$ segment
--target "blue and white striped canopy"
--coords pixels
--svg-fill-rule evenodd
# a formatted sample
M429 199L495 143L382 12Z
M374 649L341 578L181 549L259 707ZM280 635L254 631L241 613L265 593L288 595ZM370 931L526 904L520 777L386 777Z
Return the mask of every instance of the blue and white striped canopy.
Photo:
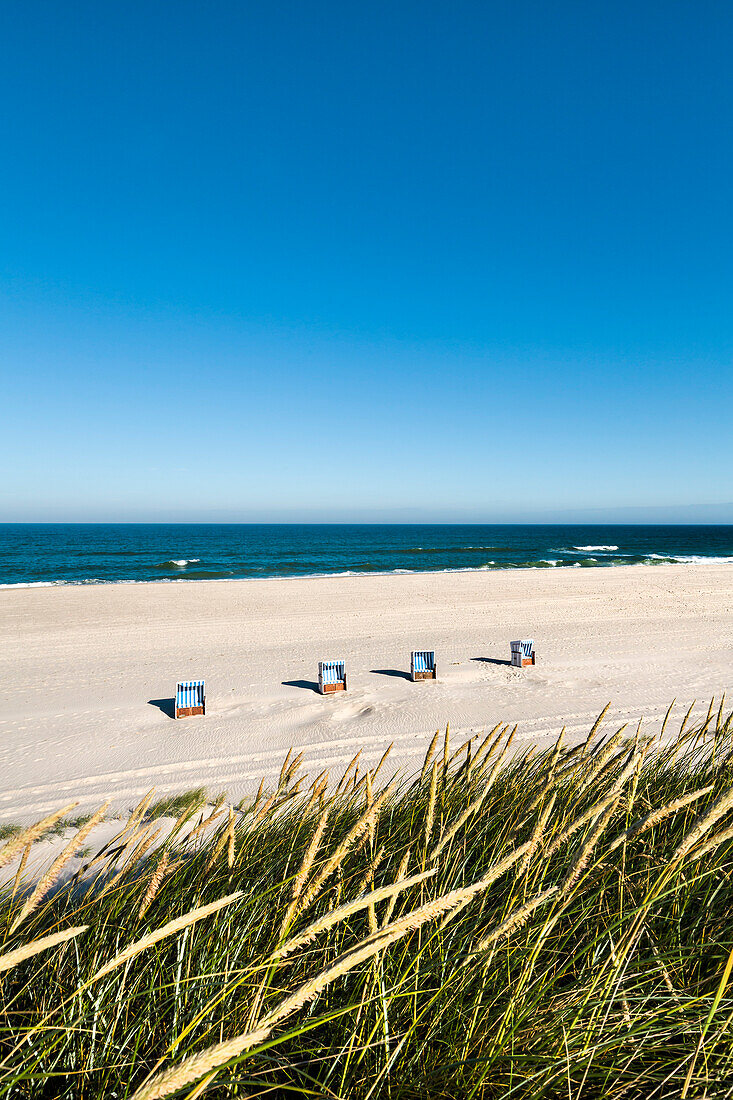
M412 668L416 672L423 672L432 671L435 667L435 656L434 651L413 651L411 655Z
M512 653L521 653L523 657L528 659L532 657L534 643L532 639L526 640L511 641L511 649Z
M325 684L337 683L344 680L345 676L345 661L327 661L325 662L319 662L319 676Z
M176 692L176 708L182 708L203 707L205 695L204 684L204 680L190 681L178 682Z

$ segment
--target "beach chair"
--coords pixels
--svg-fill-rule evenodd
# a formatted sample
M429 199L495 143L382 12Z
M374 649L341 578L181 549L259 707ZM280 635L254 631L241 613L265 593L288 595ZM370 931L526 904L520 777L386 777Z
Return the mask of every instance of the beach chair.
M411 678L413 682L420 680L437 679L437 667L435 661L435 655L433 651L412 651L411 656Z
M175 705L175 718L205 714L205 684L203 680L177 682Z
M326 661L318 663L318 683L320 694L326 694L346 690L347 684L344 661Z
M526 640L511 641L511 665L517 667L523 667L536 664L536 658L533 640L530 639Z

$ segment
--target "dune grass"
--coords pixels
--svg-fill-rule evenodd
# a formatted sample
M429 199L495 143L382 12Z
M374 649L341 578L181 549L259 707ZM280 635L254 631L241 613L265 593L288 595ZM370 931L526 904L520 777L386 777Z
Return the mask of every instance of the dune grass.
M146 810L146 817L155 818L166 816L178 817L187 810L195 811L205 804L207 797L207 793L205 787L198 787L178 794L165 797L152 802Z
M733 718L720 703L697 728L619 731L599 720L582 744L539 752L513 742L509 726L455 749L448 735L433 740L420 775L388 782L388 763L363 774L355 760L338 782L321 775L307 788L289 754L276 787L243 810L220 805L212 811L189 799L165 845L154 847L149 794L115 838L59 891L16 875L0 901L0 1095L19 1099L298 1096L401 1100L533 1097L634 1099L733 1096L733 752ZM96 818L90 818L67 847L82 847Z

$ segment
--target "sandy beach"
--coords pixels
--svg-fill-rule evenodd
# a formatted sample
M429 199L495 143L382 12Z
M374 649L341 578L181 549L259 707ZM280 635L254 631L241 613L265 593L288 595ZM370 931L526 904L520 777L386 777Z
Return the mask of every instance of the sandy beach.
M611 722L644 720L655 730L674 697L677 720L696 699L698 711L731 686L733 658L733 564L703 564L236 581L98 585L6 590L0 594L0 821L24 821L76 797L86 809L109 797L122 810L154 785L162 794L204 785L213 794L225 789L234 802L254 790L263 776L275 779L288 746L302 753L308 771L338 770L361 748L364 764L374 763L393 740L392 765L412 772L434 731L449 721L457 739L491 727L500 720L518 723L518 739L544 745L566 724L570 739L581 737L605 703L612 703ZM207 717L175 721L171 717L176 680L204 676L207 690ZM349 677L349 692L323 699L315 690L318 659L345 658ZM435 649L439 681L414 684L407 677L410 648ZM509 667L509 640L533 636L539 664L523 671Z

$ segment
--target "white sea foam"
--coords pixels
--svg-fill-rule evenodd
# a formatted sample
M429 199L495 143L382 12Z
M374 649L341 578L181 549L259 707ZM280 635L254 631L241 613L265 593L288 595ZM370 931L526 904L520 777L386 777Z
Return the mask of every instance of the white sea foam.
M587 545L583 546L574 546L572 550L585 552L602 551L610 552L619 550L618 545Z
M163 563L162 562L163 566L174 566L182 568L185 568L186 565L196 563L201 560L197 558L195 559L188 559L170 560Z
M61 586L67 584L68 582L61 580L56 580L52 581L23 582L7 583L0 584L0 589L29 588L44 587Z
M657 554L654 553L646 555L646 561L650 563L654 561L673 563L695 563L704 564L708 563L725 564L733 564L733 556L682 555L666 554Z

